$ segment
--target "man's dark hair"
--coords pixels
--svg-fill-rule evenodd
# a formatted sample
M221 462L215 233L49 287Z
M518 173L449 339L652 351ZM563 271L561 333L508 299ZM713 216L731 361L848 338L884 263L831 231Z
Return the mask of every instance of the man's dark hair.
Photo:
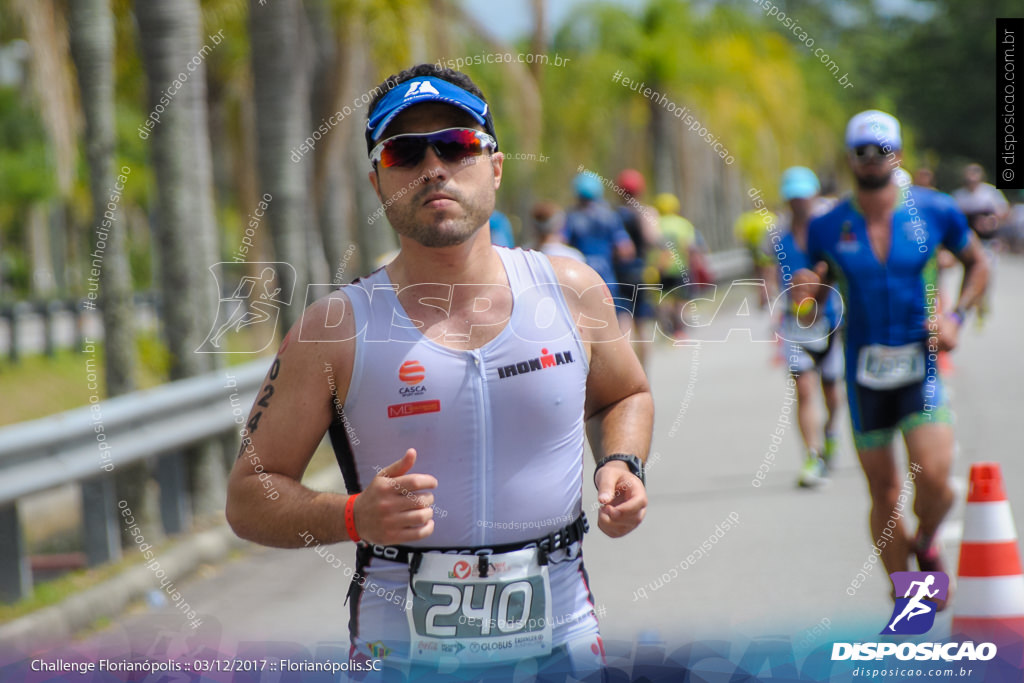
M388 77L371 91L372 97L368 107L367 122L383 97L400 84L419 77L434 77L449 82L488 103L482 92L469 76L462 72L447 67L443 68L433 63L421 63ZM496 139L491 118L489 105L485 130ZM371 139L369 130L366 131L367 153L371 151L375 143Z

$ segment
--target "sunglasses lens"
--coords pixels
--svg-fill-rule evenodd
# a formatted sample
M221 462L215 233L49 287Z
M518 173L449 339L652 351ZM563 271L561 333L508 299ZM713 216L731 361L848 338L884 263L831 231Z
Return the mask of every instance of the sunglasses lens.
M400 136L385 142L381 152L380 165L385 168L397 166L403 167L417 164L422 158L427 145L426 136Z
M855 156L860 160L869 160L874 158L883 156L881 148L875 145L864 145L854 149Z
M446 131L435 136L433 140L434 147L440 157L447 162L453 162L460 161L470 156L476 156L482 154L483 146L475 131L467 129L458 129L456 130Z

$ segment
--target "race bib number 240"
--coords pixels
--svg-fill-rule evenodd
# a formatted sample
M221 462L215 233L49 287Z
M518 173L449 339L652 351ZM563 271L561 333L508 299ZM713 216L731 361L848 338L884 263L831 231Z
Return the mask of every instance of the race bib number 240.
M486 577L480 577L478 556L426 553L412 581L414 594L409 596L407 614L410 631L410 659L415 662L436 665L448 658L466 664L486 664L513 661L550 654L552 645L550 586L547 566L539 565L536 549L526 549L487 557Z

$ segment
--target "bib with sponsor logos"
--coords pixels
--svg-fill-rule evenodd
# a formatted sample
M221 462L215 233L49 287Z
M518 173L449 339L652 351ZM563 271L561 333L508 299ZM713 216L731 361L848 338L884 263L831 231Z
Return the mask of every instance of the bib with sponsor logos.
M858 357L857 383L870 389L881 390L895 389L922 381L926 374L925 354L923 344L915 343L894 347L877 344L867 345L860 349Z
M480 556L433 553L424 553L418 569L411 579L406 611L410 634L410 658L412 662L437 666L445 660L470 665L501 663L548 655L552 649L552 614L550 583L547 565L541 565L536 547L511 552L486 556L482 573Z

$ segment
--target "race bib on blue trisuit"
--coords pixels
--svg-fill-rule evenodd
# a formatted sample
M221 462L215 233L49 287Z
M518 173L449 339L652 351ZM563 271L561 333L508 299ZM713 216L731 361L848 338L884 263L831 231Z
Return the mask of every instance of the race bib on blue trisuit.
M424 553L421 565L411 581L412 590L406 603L410 637L410 658L412 662L437 666L444 662L472 665L508 662L549 655L552 649L552 633L550 584L547 566L539 564L537 548L530 548L507 553L487 556L486 576L481 576L478 556L435 553Z
M924 347L919 343L912 343L903 346L893 347L877 344L869 345L860 349L858 357L857 383L867 388L879 390L895 389L921 381L925 378L926 370Z

